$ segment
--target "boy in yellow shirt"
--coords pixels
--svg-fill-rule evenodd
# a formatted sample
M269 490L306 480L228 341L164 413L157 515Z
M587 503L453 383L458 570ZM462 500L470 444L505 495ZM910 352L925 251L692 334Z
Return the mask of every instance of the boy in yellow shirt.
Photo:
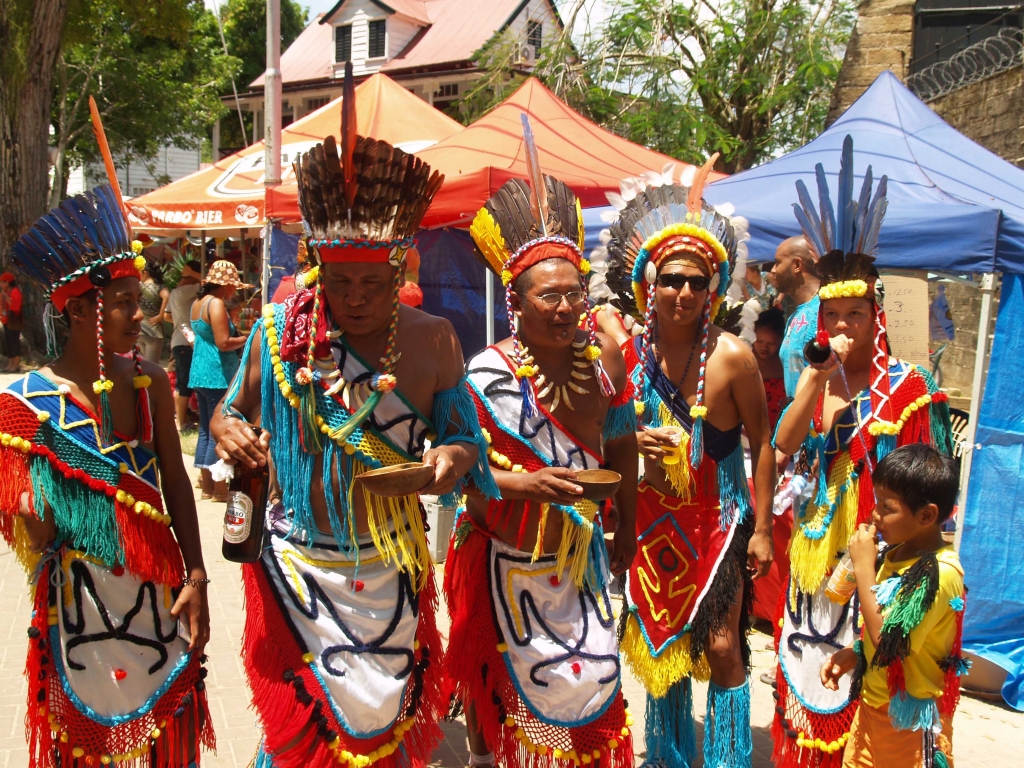
M919 443L898 448L879 462L872 476L877 501L870 525L861 524L850 540L849 551L853 564L862 615L862 640L835 653L820 671L823 685L834 690L841 675L854 671L854 687L860 686L861 704L853 722L844 755L843 768L882 766L944 768L951 765L952 716L959 699L959 676L968 668L960 653L965 594L963 571L956 553L942 538L941 525L951 515L958 491L958 477L953 462L928 445ZM878 533L889 546L876 574Z

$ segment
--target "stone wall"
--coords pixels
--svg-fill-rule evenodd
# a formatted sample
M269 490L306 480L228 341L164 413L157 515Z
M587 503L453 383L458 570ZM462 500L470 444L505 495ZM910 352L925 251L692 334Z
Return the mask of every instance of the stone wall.
M978 325L981 305L981 293L979 288L959 283L945 283L945 294L955 328L955 338L948 345L941 359L940 368L942 374L941 387L949 393L951 406L968 411L972 390L972 380L976 354ZM999 297L999 283L997 278L993 299L992 318L997 313ZM929 284L929 301L934 300L937 290L937 283L933 282ZM934 350L943 341L934 339L929 346Z
M833 92L826 124L831 125L874 81L883 70L890 69L901 81L906 79L912 52L914 13L915 0L864 0L859 5L857 22L850 38L836 86Z
M987 149L1019 167L1024 168L1024 66L1017 66L1011 69L963 87L951 93L929 102L928 106L959 131Z

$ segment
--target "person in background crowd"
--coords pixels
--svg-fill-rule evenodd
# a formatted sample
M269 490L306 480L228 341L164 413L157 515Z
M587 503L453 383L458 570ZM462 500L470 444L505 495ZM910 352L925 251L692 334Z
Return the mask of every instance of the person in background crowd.
M820 301L818 295L820 283L812 256L803 236L788 238L777 247L775 262L771 270L780 293L791 297L798 305L789 319L780 351L787 397L794 397L799 376L807 364L803 352L806 343L817 334Z
M762 312L771 307L776 297L776 291L762 272L761 265L749 261L746 265L744 278L741 282L740 287L744 302L748 301L752 298L756 298Z
M144 317L138 342L144 358L155 363L159 363L162 353L164 337L162 325L170 291L163 285L163 270L154 260L147 258L141 285L140 304Z
M198 297L192 306L190 316L195 337L189 385L196 392L199 403L199 434L196 448L194 466L201 469L203 486L202 498L217 501L226 501L225 482L214 484L208 468L218 460L215 441L210 438L210 423L217 405L226 392L239 367L239 350L245 343L248 337L239 334L230 319L225 302L231 299L239 288L251 287L239 281L237 269L229 261L215 261L209 270Z
M754 324L755 338L753 348L764 386L767 403L770 429L774 432L782 407L782 402L786 396L783 375L783 369L779 354L779 350L784 336L785 326L782 311L774 307L761 313Z
M188 404L193 392L190 383L190 372L193 354L193 346L183 329L192 332L190 310L200 287L201 273L201 263L196 260L190 260L183 266L180 279L177 285L170 293L167 303L167 310L164 315L164 321L172 323L171 352L175 364L176 380L175 408L177 424L179 432L187 422Z
M422 310L423 300L423 292L417 284L412 282L405 282L399 290L399 299L402 304Z
M11 272L0 273L0 320L4 327L5 352L9 362L4 372L16 372L20 371L21 355L21 343L20 334L23 327L22 304L22 294L16 283L16 278Z

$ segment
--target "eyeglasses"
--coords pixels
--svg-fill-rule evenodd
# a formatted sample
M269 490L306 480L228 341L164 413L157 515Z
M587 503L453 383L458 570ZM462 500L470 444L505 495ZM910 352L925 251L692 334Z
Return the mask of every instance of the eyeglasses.
M709 288L710 282L710 278L703 275L688 275L677 273L670 273L657 276L657 283L660 287L680 291L685 285L689 285L692 292L696 293L705 291Z
M518 293L521 297L535 299L543 305L549 308L555 308L559 306L564 298L570 306L577 306L583 304L586 299L586 294L581 291L572 291L564 294L555 292L536 296L527 294Z

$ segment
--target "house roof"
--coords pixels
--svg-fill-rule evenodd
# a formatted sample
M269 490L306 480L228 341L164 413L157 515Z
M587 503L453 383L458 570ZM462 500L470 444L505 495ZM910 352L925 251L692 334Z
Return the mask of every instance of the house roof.
M281 56L282 84L303 82L333 77L333 30L331 26L319 23L326 15L321 13L314 22L309 24ZM250 85L250 88L263 88L265 83L264 74L260 74Z
M371 0L386 11L393 11L423 26L402 51L383 65L379 71L394 75L401 71L466 61L496 33L506 28L527 4L524 0ZM340 0L331 10L318 16L316 22L309 25L283 54L281 60L282 83L286 85L332 78L334 70L333 57L333 28L328 22L345 1ZM250 84L250 88L260 89L265 85L262 74ZM552 11L558 15L552 3Z
M425 7L430 0L369 0L374 4L386 12L397 13L423 25L429 25L431 21ZM324 16L323 24L335 14L346 0L339 0Z

